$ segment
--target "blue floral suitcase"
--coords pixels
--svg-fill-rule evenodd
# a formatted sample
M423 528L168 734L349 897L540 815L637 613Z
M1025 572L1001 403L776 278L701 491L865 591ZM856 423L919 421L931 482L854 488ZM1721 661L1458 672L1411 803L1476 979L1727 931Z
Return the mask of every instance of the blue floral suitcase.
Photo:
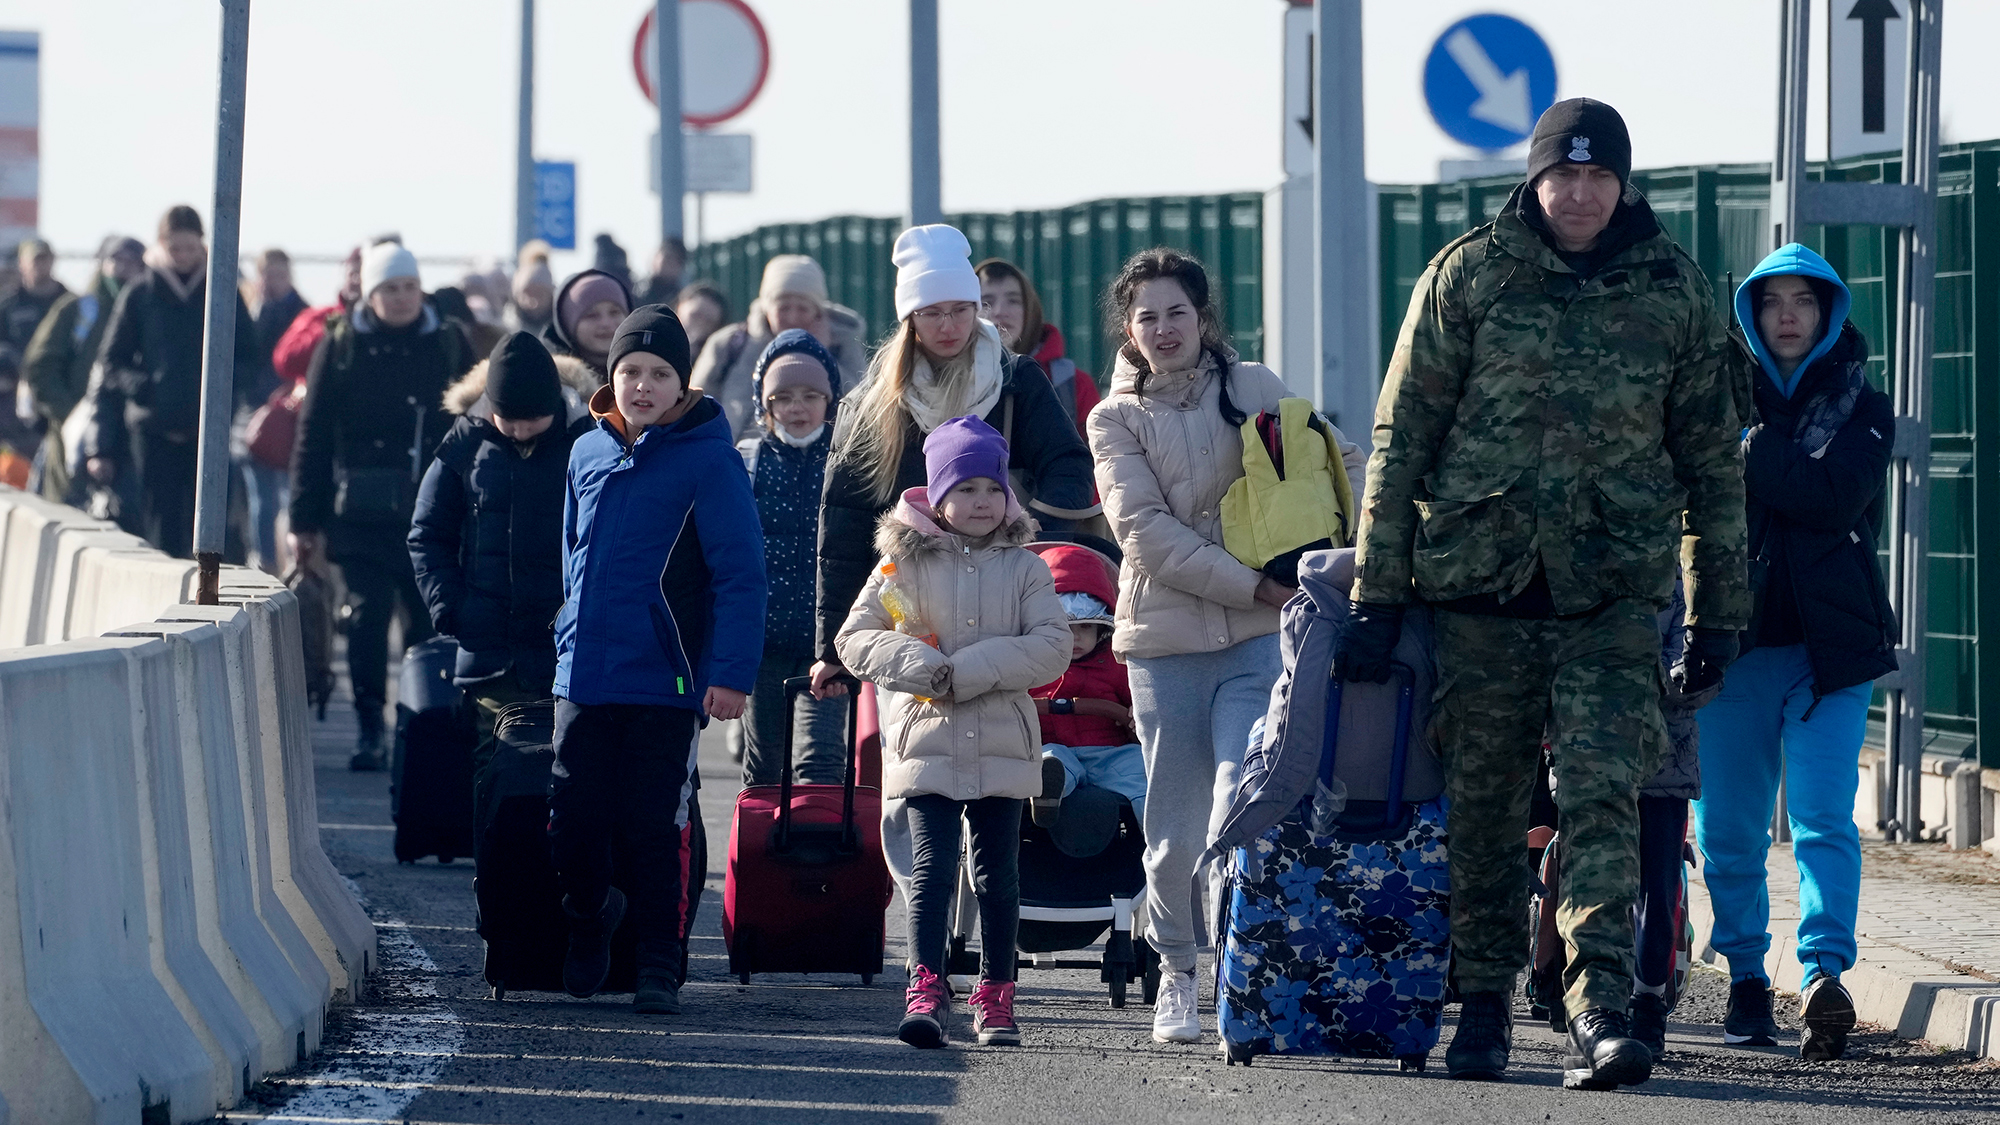
M1330 834L1315 834L1308 825L1312 796L1249 846L1238 848L1229 859L1228 886L1218 928L1218 1023L1228 1062L1249 1064L1259 1054L1296 1054L1398 1059L1404 1071L1420 1071L1438 1041L1449 959L1449 885L1444 797L1413 805L1402 802L1404 763L1409 747L1413 680L1399 668L1398 732L1385 802L1353 802L1340 814ZM1338 732L1339 682L1328 692L1326 731ZM1327 745L1321 763L1321 784L1331 784L1335 747Z

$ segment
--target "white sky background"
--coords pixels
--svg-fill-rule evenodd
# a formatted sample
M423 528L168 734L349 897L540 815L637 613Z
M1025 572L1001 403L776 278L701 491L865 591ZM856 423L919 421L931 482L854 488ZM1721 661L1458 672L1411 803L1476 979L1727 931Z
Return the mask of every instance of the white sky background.
M941 0L943 189L946 210L1011 210L1116 196L1269 189L1281 179L1281 0ZM244 183L243 247L282 245L296 253L339 253L373 232L396 229L419 255L506 255L511 241L517 0L254 0ZM1638 167L1768 160L1773 146L1777 11L1772 0L1491 0L1365 0L1368 174L1379 182L1433 181L1439 158L1470 156L1435 127L1421 101L1421 64L1436 35L1466 13L1497 10L1528 21L1552 43L1561 97L1587 94L1615 104L1629 120ZM183 200L210 211L218 10L215 0L0 0L0 26L42 32L41 205L44 232L61 250L88 249L111 230L149 238L162 209ZM906 205L906 0L752 0L773 40L771 77L757 103L722 129L756 134L756 193L709 197L708 235L721 238L772 221L902 213ZM643 273L658 231L643 147L657 117L631 75L632 38L648 0L542 0L538 12L537 154L578 161L579 243L610 230ZM2000 36L2000 2L1955 0L1945 7L1943 119L1947 141L2000 138L2000 72L1989 61ZM300 270L309 299L329 298L331 269ZM1823 111L1815 110L1810 154L1824 153ZM1815 30L1823 38L1825 6L1816 3Z

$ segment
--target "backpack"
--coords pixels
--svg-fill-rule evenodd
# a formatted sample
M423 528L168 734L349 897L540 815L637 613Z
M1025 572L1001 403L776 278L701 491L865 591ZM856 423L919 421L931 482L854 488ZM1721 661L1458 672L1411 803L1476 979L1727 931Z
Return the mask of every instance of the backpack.
M1261 412L1241 425L1244 475L1231 485L1221 503L1223 545L1236 559L1288 586L1297 586L1298 559L1304 552L1344 547L1351 543L1355 528L1355 498L1330 427L1305 398L1284 398L1276 413Z

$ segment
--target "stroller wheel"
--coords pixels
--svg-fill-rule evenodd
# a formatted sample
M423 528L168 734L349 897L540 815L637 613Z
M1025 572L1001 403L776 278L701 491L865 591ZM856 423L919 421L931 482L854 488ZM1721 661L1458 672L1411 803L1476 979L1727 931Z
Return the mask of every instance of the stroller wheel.
M491 995L491 999L495 1001L503 1001L506 997L506 988L504 983L496 983L492 988Z
M875 974L871 973L862 973L860 976L861 982L864 987L871 986L874 980Z
M1249 1045L1225 1042L1225 1065L1235 1065L1239 1064L1250 1067L1256 1055Z
M1399 1071L1403 1073L1422 1073L1425 1069L1428 1055L1418 1054L1399 1056Z
M1135 945L1140 972L1142 1002L1149 1006L1155 1003L1161 979L1161 963L1157 952L1144 939L1137 939Z
M1126 1007L1128 983L1130 978L1130 965L1122 961L1110 962L1107 968L1111 1008L1122 1009Z

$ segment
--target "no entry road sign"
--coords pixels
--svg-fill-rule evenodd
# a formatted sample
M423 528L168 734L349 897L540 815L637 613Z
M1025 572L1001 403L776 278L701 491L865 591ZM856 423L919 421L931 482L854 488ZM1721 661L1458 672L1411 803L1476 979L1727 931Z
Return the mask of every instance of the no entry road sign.
M1424 93L1432 116L1442 130L1463 144L1490 151L1507 148L1528 138L1539 115L1555 101L1556 71L1551 51L1539 35L1523 22L1497 13L1470 16L1447 28L1430 51L1424 71Z
M680 0L683 122L696 129L712 127L741 113L757 98L768 75L770 62L769 41L762 23L744 0ZM650 103L656 101L655 86L657 59L652 12L650 8L640 24L634 45L634 69L642 93Z

